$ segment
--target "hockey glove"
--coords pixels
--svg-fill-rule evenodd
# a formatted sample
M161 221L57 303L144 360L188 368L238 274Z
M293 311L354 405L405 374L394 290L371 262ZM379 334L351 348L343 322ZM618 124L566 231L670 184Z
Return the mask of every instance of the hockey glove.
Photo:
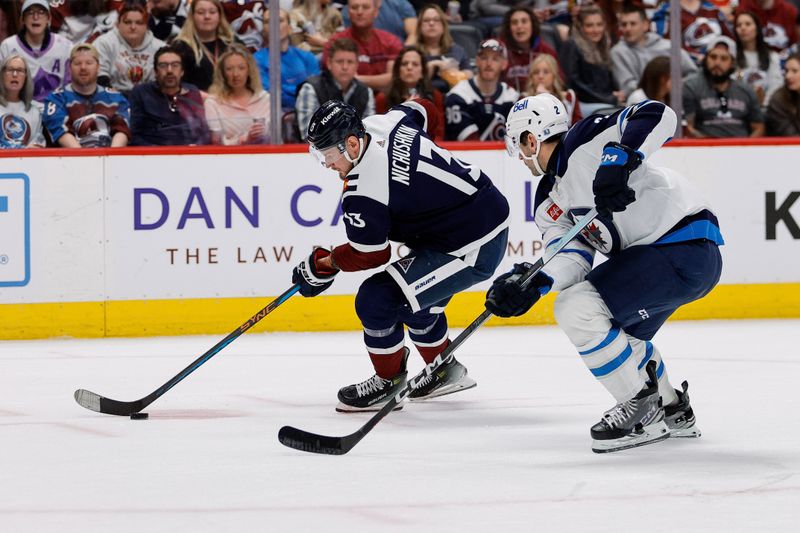
M608 215L612 212L624 211L628 205L635 200L635 193L628 185L629 174L640 166L643 157L641 153L621 144L614 142L610 142L605 145L600 162L593 184L593 190L595 198L595 204L599 213Z
M506 318L525 314L539 299L543 295L547 294L553 285L553 279L542 271L534 275L525 288L520 283L520 278L533 267L529 262L514 265L512 271L499 276L493 283L487 294L485 306L490 312L497 316Z
M323 248L315 248L307 259L294 268L292 278L292 282L300 285L300 294L306 297L312 297L320 294L330 287L338 271L320 267L318 261L323 258L330 256L332 252Z

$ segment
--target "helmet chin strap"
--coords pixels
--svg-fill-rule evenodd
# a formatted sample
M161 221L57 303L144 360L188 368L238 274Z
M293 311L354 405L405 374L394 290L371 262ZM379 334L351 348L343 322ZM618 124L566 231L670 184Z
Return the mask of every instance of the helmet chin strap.
M359 160L363 152L364 146L364 138L358 138L359 142L359 150L357 155L355 158L351 158L347 150L345 150L344 155L345 159L349 162L355 166Z
M529 161L533 163L535 170L531 169L532 173L537 177L545 174L545 171L541 167L538 160L538 155L541 148L541 143L537 138L536 142L535 151L532 156L527 156L520 151L520 155L525 161Z

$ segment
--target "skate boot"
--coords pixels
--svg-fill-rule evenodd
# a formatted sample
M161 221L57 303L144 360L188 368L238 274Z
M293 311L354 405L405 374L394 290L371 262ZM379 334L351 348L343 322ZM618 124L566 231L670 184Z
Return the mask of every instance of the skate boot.
M617 451L645 445L663 440L670 436L670 432L664 420L664 412L658 390L655 361L650 361L646 368L650 379L644 388L634 397L618 404L610 410L605 412L602 419L591 428L590 432L593 439L592 450L596 453L604 453Z
M379 411L390 399L406 385L407 375L406 365L410 350L406 347L400 371L396 375L389 379L382 378L376 374L363 382L343 387L338 392L339 403L335 411L343 412ZM400 403L394 410L403 409Z
M678 397L678 402L673 405L664 407L666 425L669 429L671 438L695 438L701 436L701 431L695 424L695 417L691 407L688 392L688 382L684 381L682 384L682 391L675 390Z
M449 362L443 365L435 372L424 377L416 386L409 395L410 401L418 401L425 400L457 392L475 387L477 385L475 381L467 375L467 369L453 357Z

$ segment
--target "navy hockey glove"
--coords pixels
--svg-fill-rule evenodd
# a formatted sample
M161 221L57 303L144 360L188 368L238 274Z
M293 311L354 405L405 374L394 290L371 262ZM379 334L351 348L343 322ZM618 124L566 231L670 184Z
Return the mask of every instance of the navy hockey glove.
M635 193L628 185L629 174L640 166L643 157L641 153L621 144L614 142L610 142L605 145L600 162L593 184L593 190L595 198L595 204L599 213L603 214L624 211L628 205L635 200Z
M322 248L315 248L307 259L294 268L292 278L292 282L300 285L299 293L305 297L312 297L318 295L328 289L333 282L338 270L330 270L321 268L317 263L320 259L332 255L329 250Z
M494 315L506 318L525 314L539 299L543 295L547 294L553 285L553 279L542 271L534 275L525 288L520 285L520 278L533 267L530 263L515 264L511 271L502 275L495 279L487 294L485 306Z

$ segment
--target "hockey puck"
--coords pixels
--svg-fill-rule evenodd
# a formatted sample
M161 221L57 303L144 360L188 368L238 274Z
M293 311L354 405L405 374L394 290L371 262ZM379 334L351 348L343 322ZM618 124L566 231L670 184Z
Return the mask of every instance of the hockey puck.
M149 414L145 412L140 412L138 413L134 413L130 415L130 419L135 420L145 420L149 418Z

